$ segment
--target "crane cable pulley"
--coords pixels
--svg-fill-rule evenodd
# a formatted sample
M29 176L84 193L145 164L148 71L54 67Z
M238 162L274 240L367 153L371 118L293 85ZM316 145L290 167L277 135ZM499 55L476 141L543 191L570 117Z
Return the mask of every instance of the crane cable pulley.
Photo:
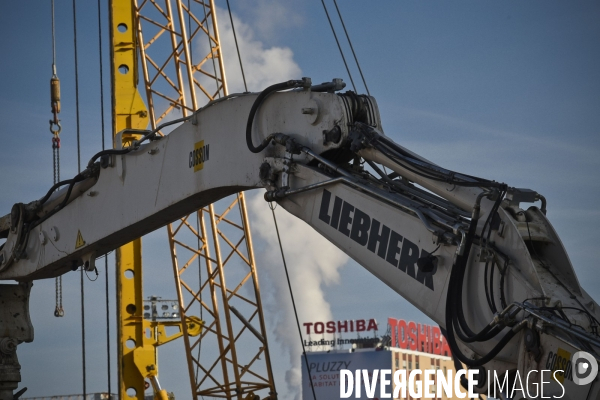
M53 179L55 186L60 180L60 139L59 135L62 129L58 115L60 112L60 81L56 72L55 28L54 9L54 0L52 0L51 5L52 35L52 51L53 55L52 70L52 76L50 81L51 111L54 117L49 121L50 125L49 129L52 134L53 168ZM64 317L64 311L62 301L62 276L55 277L55 306L54 317Z

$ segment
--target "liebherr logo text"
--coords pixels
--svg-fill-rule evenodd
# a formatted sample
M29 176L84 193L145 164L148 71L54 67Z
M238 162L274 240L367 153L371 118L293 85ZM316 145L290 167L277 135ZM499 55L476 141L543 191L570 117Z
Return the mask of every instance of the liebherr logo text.
M330 210L331 194L328 190L324 190L321 201L319 219L328 224L361 245L366 246L368 250L374 253L428 288L434 290L433 280L432 276L423 274L416 265L417 259L429 255L426 251L420 250L418 246L358 208L336 196L334 200L332 210Z
M190 151L189 156L189 168L194 168L194 172L196 172L203 169L205 162L209 160L209 145L207 144L205 145L203 140L195 143L193 151Z

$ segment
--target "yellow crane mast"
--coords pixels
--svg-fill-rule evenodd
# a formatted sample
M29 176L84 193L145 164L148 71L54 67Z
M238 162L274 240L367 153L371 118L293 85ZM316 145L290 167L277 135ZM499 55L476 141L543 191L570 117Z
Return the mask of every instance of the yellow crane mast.
M243 400L276 396L252 243L244 194L240 192L232 198L213 204L168 225L167 230L181 320L177 322L158 322L144 319L143 302L141 238L117 249L117 287L119 390L120 398L143 398L145 379L150 380L158 397L164 398L166 392L159 386L156 349L159 345L183 336L193 399L208 396ZM111 0L111 37L114 135L124 129L153 129L161 123L189 115L205 103L228 95L223 56L217 21L216 8L213 0ZM127 134L115 139L115 148L136 139L136 134ZM167 337L165 328L168 324L179 327L179 333Z

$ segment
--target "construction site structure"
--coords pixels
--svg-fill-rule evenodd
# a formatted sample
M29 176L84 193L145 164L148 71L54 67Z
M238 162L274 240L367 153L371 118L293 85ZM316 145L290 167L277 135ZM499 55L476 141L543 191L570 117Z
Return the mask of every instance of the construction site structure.
M117 252L119 393L122 398L135 397L144 392L145 379L149 379L157 393L164 391L158 382L157 346L182 336L184 343L193 398L209 396L237 399L262 391L264 396L276 396L255 262L244 194L239 193L231 198L207 206L168 225L167 232L180 312L180 322L151 321L143 316L142 244L140 238L119 248ZM125 129L153 129L164 122L187 116L209 101L227 96L228 92L221 44L214 1L184 1L180 0L148 1L111 0L111 37L114 135ZM115 140L115 147L120 148L139 138L140 134L128 133ZM168 324L179 327L179 334L167 337L164 328ZM150 336L145 334L148 328L153 332Z

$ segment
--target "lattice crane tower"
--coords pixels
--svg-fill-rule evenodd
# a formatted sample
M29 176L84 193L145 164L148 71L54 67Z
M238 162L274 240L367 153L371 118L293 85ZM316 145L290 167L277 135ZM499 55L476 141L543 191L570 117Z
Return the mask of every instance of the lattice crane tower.
M275 398L275 391L245 198L242 192L231 198L210 205L168 225L168 238L181 316L180 333L169 338L183 337L193 397L210 396L239 400L253 398L253 394ZM111 7L113 110L115 134L126 128L140 129L155 128L162 123L189 115L208 102L228 95L223 56L214 1L180 0L112 0ZM156 348L165 341L163 324L150 322L143 317L141 238L122 247L117 251L119 391L122 399L143 396L145 378L157 384ZM135 134L123 135L115 146L125 145L136 138ZM155 333L149 337L145 333L149 327ZM204 321L201 332L198 317Z

